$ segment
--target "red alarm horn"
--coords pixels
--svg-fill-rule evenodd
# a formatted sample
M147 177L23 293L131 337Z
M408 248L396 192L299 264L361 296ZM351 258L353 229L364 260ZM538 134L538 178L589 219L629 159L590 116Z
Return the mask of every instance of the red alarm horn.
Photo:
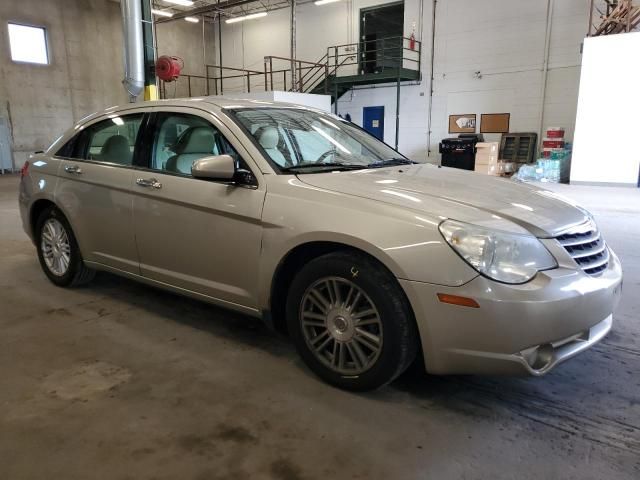
M162 55L157 59L155 67L157 76L162 80L166 82L170 82L174 81L179 77L184 64L183 60L179 57Z

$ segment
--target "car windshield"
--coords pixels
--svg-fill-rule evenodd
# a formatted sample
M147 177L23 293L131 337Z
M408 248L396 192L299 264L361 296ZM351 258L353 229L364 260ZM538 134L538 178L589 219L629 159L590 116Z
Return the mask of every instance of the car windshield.
M232 112L238 120L255 139L267 156L280 172L315 173L337 170L350 170L413 163L384 143L352 124L336 117L312 111L292 108L257 108L253 109L237 109Z

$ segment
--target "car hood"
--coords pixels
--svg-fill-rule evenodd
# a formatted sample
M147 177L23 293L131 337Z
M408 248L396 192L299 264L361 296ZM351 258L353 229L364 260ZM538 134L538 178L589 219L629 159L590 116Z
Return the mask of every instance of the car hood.
M440 167L427 164L314 174L302 174L298 177L302 182L315 187L383 202L425 212L438 217L452 218L469 222L484 223L487 216L510 220L539 237L552 237L569 227L583 223L589 219L586 210L552 192L530 185L503 178L495 177L457 169Z

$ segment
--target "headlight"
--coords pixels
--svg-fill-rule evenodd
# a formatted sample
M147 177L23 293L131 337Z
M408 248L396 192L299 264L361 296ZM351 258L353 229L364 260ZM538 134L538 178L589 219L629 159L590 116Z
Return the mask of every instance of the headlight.
M452 220L444 220L439 227L440 231L444 238L455 251L470 265L480 273L490 278L501 282L513 284L525 283L530 280L540 271L557 267L557 263L554 258L539 240L532 235L525 235L508 233Z

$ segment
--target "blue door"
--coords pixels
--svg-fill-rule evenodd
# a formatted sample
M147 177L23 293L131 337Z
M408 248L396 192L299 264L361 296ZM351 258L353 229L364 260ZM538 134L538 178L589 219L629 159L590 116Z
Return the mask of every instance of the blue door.
M384 106L375 106L371 107L363 107L363 128L370 133L379 139L384 141Z

